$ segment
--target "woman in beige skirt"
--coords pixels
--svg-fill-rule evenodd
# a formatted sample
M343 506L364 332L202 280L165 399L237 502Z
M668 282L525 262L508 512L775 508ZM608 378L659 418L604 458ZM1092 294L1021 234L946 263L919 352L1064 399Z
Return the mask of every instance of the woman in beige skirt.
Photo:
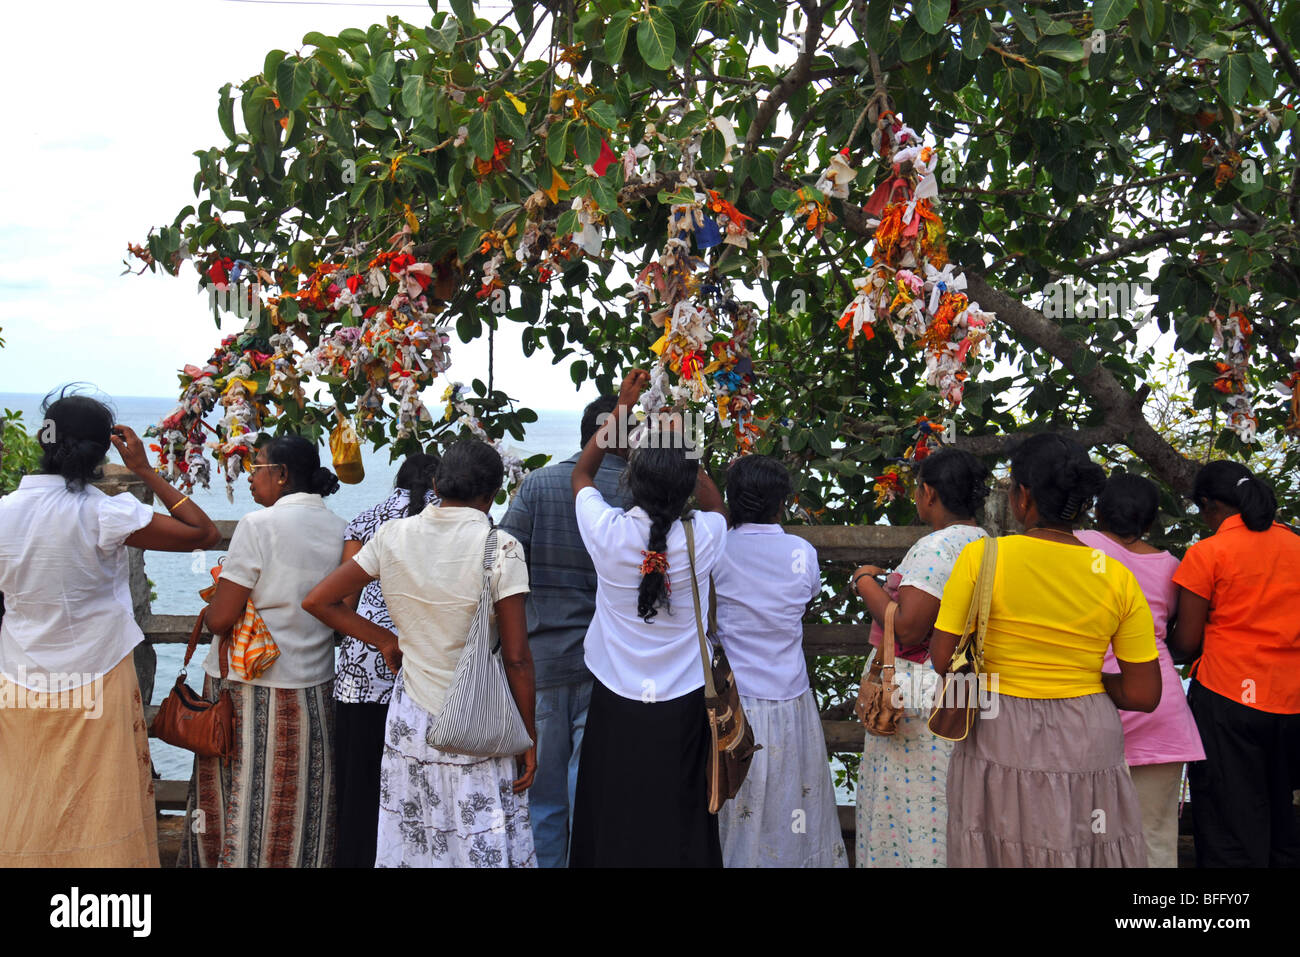
M134 618L128 584L127 546L174 551L212 547L220 533L200 508L153 472L139 438L125 426L115 425L109 407L85 395L63 395L43 408L41 472L23 477L18 489L0 500L0 589L6 602L0 630L0 767L9 772L0 777L0 867L158 867L159 859L148 740L132 651L144 637ZM160 515L127 493L110 497L90 484L111 443L172 515Z
M984 671L990 684L980 694L980 715L969 735L954 747L947 782L949 866L988 867L1143 867L1148 864L1138 796L1127 770L1119 710L1151 712L1160 701L1161 683L1151 614L1138 582L1126 567L1077 541L1072 526L1103 486L1104 473L1077 444L1048 433L1025 440L1012 455L1010 506L1026 534L997 539L996 571L984 645ZM975 592L986 540L977 540L963 550L947 583L931 643L932 660L938 673L945 674ZM1120 674L1101 673L1107 647L1113 648Z

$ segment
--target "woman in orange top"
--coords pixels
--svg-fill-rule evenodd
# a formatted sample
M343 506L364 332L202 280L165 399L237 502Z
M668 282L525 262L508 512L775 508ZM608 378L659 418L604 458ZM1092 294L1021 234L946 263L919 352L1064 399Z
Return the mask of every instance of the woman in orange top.
M1238 462L1215 461L1198 471L1193 498L1213 534L1191 546L1173 579L1180 586L1178 618L1170 645L1176 656L1197 657L1188 698L1207 757L1188 766L1198 867L1300 867L1300 830L1291 792L1300 782L1300 590L1300 536L1274 520L1277 501L1269 487Z

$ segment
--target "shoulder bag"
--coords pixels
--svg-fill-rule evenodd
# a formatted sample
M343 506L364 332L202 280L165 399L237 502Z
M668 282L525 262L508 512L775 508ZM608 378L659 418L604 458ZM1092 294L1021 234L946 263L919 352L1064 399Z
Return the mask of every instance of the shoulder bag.
M963 633L959 638L938 692L927 726L936 736L959 742L967 737L979 713L979 684L984 673L984 646L996 568L998 538L990 536L986 538L976 586L973 592Z
M500 651L500 643L492 644L491 608L493 603L491 573L497 553L497 528L491 527L484 548L482 584L476 612L441 711L429 729L429 744L441 751L479 757L515 756L526 751L534 745L511 693Z
M166 743L193 751L199 757L229 758L233 752L233 703L230 695L223 685L228 673L225 638L216 636L221 682L217 700L211 703L186 685L187 668L195 651L207 611L206 605L196 618L181 669L175 685L160 707L151 725L152 735Z
M705 706L711 741L707 765L708 808L710 813L716 814L724 802L736 796L747 774L754 754L762 746L755 743L753 730L746 720L732 669L715 633L716 650L710 659L703 620L696 571L693 526L693 518L685 518L683 522L687 543L694 610L705 679Z
M894 625L899 605L892 600L887 606L884 623L884 636L861 683L855 707L856 714L869 733L881 736L895 735L902 711L896 699L895 672L895 648Z

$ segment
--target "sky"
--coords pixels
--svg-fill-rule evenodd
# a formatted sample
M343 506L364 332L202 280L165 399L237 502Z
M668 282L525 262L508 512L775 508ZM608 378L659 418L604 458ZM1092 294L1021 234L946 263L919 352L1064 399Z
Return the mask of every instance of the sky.
M269 49L298 50L309 30L335 34L349 26L362 28L396 14L412 23L426 23L431 9L423 3L257 3L234 0L136 0L126 5L75 0L60 6L56 22L42 4L6 4L8 44L3 68L9 93L6 147L0 151L0 330L0 392L44 392L67 381L89 381L109 395L178 396L177 372L184 364L204 362L219 341L243 322L231 317L224 332L217 331L191 262L177 278L164 274L122 275L127 242L143 242L150 228L169 224L180 209L194 202L195 151L224 143L216 115L219 86L258 74ZM524 358L519 342L520 324L505 323L496 338L495 383L526 406L539 409L579 409L596 395L592 383L577 391L568 375L569 360L553 366L545 353ZM451 378L462 381L487 377L486 338L465 346L453 338ZM501 0L487 0L479 12L506 9ZM447 382L440 379L425 397L436 400Z

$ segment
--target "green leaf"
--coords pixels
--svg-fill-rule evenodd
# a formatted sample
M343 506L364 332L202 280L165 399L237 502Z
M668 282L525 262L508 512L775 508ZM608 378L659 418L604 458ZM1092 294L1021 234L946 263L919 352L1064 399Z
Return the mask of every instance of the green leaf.
M637 47L646 64L652 69L661 71L666 70L671 66L676 42L675 28L668 14L659 6L650 7L649 16L638 25L637 36Z
M962 23L962 56L967 59L975 60L981 56L992 39L992 24L981 10L977 10Z
M1110 30L1122 22L1132 11L1136 4L1136 0L1096 0L1093 5L1093 21L1095 29Z
M423 77L418 74L412 74L405 77L402 89L401 98L404 111L408 116L414 117L420 115L420 103L424 82Z
M295 59L282 61L275 70L276 95L283 109L290 111L298 109L302 104L311 88L310 83L310 70L308 62Z
M562 120L551 125L547 131L546 144L547 157L551 165L558 168L564 165L567 155L566 147L567 133L571 124L571 120Z
M1276 75L1265 54L1259 50L1253 50L1248 55L1252 68L1252 78L1251 87L1257 97L1266 100L1271 99L1276 91Z
M267 82L271 82L276 76L279 65L283 62L287 54L284 50L273 49L266 54L264 61L263 72L263 76Z
M694 191L688 187L681 187L672 193L662 190L657 195L657 199L660 204L667 205L684 205L694 203L695 199Z
M762 189L766 189L771 185L774 173L774 158L766 152L757 152L751 158L751 164L749 174L755 185Z
M798 197L794 192L784 189L777 189L772 192L771 199L773 206L778 209L785 210L791 209L799 203Z
M576 360L570 367L570 376L575 385L580 386L588 377L588 368L586 360Z
M457 243L457 255L462 262L468 261L480 245L483 231L477 227L470 227L459 235Z
M457 17L467 29L472 28L474 21L474 6L472 0L450 0L452 9Z
M502 99L494 102L493 114L500 134L505 136L516 142L520 142L529 139L529 132L523 118L508 100Z
M701 161L706 167L715 168L722 165L726 151L726 144L722 133L715 128L710 128L702 135L700 157Z
M382 78L374 74L366 75L365 83L371 98L376 108L382 110L389 106L391 94L391 88ZM385 123L385 127L389 124Z
M607 130L612 130L616 129L618 122L617 114L609 103L602 101L594 101L586 104L585 111L589 119Z
M227 83L221 87L218 112L219 121L222 131L233 143L237 138L233 118L233 99L230 95L231 84Z
M470 182L466 187L466 194L474 211L480 213L488 212L492 205L492 196L490 188L482 181L475 180Z
M1225 57L1220 66L1220 80L1218 88L1220 94L1229 105L1235 107L1244 95L1249 85L1252 72L1250 59L1247 54L1235 53Z
M600 156L601 133L598 128L588 123L574 123L573 128L573 138L580 162L586 165L594 164Z
M1069 62L1080 62L1084 57L1084 51L1082 43L1073 36L1061 35L1043 37L1038 46L1038 54Z
M460 34L460 23L454 18L448 16L440 28L426 27L425 33L432 47L436 50L443 53L451 53L454 49Z
M556 236L563 236L574 233L578 225L577 212L571 208L561 213L557 220L556 231Z
M590 197L595 200L603 213L608 213L618 208L616 193L609 177L596 177L588 180Z
M604 38L604 50L607 63L616 64L622 59L626 43L630 22L631 12L626 9L620 9L611 15L605 27Z
M950 0L913 0L913 13L918 23L925 32L931 34L937 34L942 30L947 20L950 9Z
M495 145L495 126L490 114L484 110L477 110L471 115L467 125L469 144L478 158L486 160L492 157Z

